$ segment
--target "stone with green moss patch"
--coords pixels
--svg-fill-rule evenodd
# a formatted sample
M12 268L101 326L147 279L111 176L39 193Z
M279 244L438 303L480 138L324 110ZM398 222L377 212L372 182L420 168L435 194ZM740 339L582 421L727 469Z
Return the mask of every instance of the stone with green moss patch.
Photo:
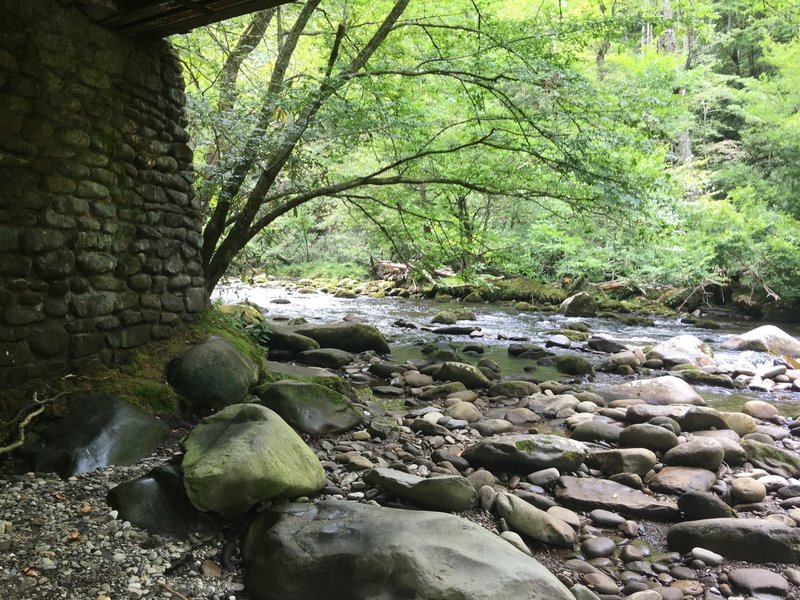
M199 423L184 440L185 454L182 463L186 491L194 506L203 511L212 511L231 519L241 517L255 505L266 500L314 495L325 486L325 474L321 464L313 452L281 417L267 408L256 404L238 404L227 407Z
M354 405L349 398L322 385L292 380L283 380L275 383L257 388L256 393L262 405L273 410L294 428L306 433L317 435L346 431L363 422L363 412Z
M589 452L583 443L556 435L542 434L524 435L497 436L480 442L464 451L463 456L473 467L484 467L491 471L506 470L521 473L527 473L553 467L562 472L574 471L580 467Z
M584 358L576 355L568 354L558 355L552 358L555 366L559 371L566 374L579 376L586 375L594 376L594 369L591 363Z

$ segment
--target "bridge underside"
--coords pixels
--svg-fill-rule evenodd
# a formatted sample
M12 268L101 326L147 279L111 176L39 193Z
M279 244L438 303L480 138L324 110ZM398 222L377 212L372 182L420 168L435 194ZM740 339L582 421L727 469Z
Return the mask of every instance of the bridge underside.
M85 14L101 25L118 33L132 37L163 37L178 33L183 33L198 27L287 3L287 0L79 0L79 5Z

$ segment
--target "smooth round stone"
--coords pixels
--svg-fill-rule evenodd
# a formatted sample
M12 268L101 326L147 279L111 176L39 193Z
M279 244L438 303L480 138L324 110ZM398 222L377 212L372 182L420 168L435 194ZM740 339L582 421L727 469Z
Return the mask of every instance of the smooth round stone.
M601 572L594 572L592 573L586 573L583 577L583 583L597 594L617 594L620 588L615 580Z
M752 503L759 502L766 497L766 488L763 483L755 479L749 478L735 478L731 483L731 495L737 501L743 503Z
M550 515L561 520L575 528L580 527L581 518L578 514L571 510L560 506L554 506L549 508L546 512Z
M657 592L661 594L662 600L683 600L683 591L677 588L667 587L661 587Z
M553 467L534 472L526 476L526 480L530 483L538 486L547 487L556 481L557 481L560 476L558 469Z
M491 511L494 507L497 494L496 490L490 485L483 485L478 491L478 496L479 504L483 510Z
M575 407L575 411L579 413L594 413L598 410L598 406L594 403L589 401L582 401Z
M620 554L620 558L624 563L628 563L642 560L644 556L640 548L639 549L636 545L628 544L621 550Z
M500 537L501 537L510 543L523 552L531 556L533 555L530 549L525 543L520 535L512 531L505 531L500 533Z
M757 597L774 596L780 597L786 595L789 590L789 583L782 575L763 568L746 568L733 570L729 574L730 582L735 590L742 591Z
M626 595L626 600L663 600L663 596L658 591L654 590L640 590L642 591L637 591L627 596Z
M769 420L778 416L780 411L774 406L768 402L757 400L752 400L745 403L742 409L742 412L760 420Z
M611 527L617 527L625 522L625 518L616 513L603 509L595 509L590 512L589 516L592 522L600 526Z
M702 584L696 580L677 580L672 583L670 587L676 588L681 590L685 596L699 596L703 594L704 588Z
M616 544L612 539L605 537L595 537L584 541L581 545L581 552L589 558L612 556L616 549Z
M674 566L670 571L670 573L675 579L684 580L693 580L697 579L697 576L693 569L683 566Z
M719 566L724 560L723 556L706 549L698 547L696 547L691 550L692 557L710 566Z

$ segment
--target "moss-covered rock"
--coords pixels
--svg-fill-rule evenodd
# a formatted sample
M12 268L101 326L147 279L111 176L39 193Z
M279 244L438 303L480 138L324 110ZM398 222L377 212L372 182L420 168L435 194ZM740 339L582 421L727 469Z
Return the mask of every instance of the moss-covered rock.
M562 302L558 310L566 316L594 316L597 312L598 308L597 303L592 296L585 292L579 292L579 293L569 297Z
M315 339L322 347L339 349L357 353L372 350L381 354L388 354L390 349L383 335L373 326L361 323L341 321L317 325L305 325L297 328L294 332Z
M185 454L182 463L185 487L192 504L202 511L213 511L227 518L239 518L261 501L273 499L313 495L323 488L326 480L324 470L314 453L281 417L267 408L256 404L238 404L227 407L199 423L184 440Z
M439 324L450 325L456 324L458 320L458 316L454 312L449 310L437 312L431 319L431 322Z
M536 304L558 304L566 298L566 293L559 288L541 282L526 278L514 278L495 281L493 290L485 293L492 300L518 301Z
M556 368L561 372L566 374L579 376L586 375L594 375L594 369L591 363L584 358L576 355L568 354L558 355L549 360L553 361Z
M471 365L458 362L445 362L441 366L434 374L434 379L441 381L451 381L460 382L469 388L479 388L489 386L489 381L485 375L479 370Z
M258 308L249 304L230 304L217 306L216 309L221 314L236 318L248 325L256 324L264 321L265 317L262 311Z
M259 386L255 391L262 405L276 412L294 428L306 433L317 435L346 431L363 422L363 412L354 405L349 398L322 385L292 380L283 380L264 386Z

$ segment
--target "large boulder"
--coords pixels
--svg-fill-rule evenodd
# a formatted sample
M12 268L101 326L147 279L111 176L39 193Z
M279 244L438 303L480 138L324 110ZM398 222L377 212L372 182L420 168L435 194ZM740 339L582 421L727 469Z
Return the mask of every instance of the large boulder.
M742 334L730 337L719 346L723 349L743 351L748 350L762 352L768 352L774 355L786 355L796 358L800 357L800 341L774 325L765 325Z
M487 387L490 383L487 377L479 370L475 367L466 363L454 362L444 362L438 370L434 374L434 379L441 381L461 382L468 388L478 388Z
M559 312L566 316L593 316L597 313L598 307L596 301L587 292L580 292L565 299L560 305Z
M568 589L541 564L500 537L465 519L443 513L392 509L341 501L324 501L317 504L290 504L273 507L259 516L250 529L244 545L245 587L251 600L272 600L278 598L297 600L417 600L575 600Z
M341 321L323 324L305 325L296 328L295 333L312 338L319 343L321 347L339 349L357 353L372 350L381 354L390 354L390 349L383 335L374 326L356 322Z
M346 351L333 348L319 348L303 351L298 354L296 360L307 365L325 368L337 369L346 365L353 361L353 355Z
M560 504L581 510L589 510L602 509L640 517L663 520L676 520L679 515L678 509L675 503L667 501L660 501L640 491L613 481L589 477L580 478L568 476L562 476L558 481L554 489L555 498Z
M588 453L588 449L583 443L556 435L544 434L521 434L519 435L497 436L480 442L466 449L462 455L473 467L483 467L491 471L507 470L524 474L553 467L562 472L570 472L578 469Z
M689 363L699 366L714 365L713 354L708 345L694 335L682 334L669 339L653 347L647 354L647 359L659 359L670 365Z
M459 511L473 508L477 503L477 491L465 477L457 476L440 476L425 478L388 468L375 468L365 473L363 479L367 484L379 487L398 497L409 500L419 506L445 511Z
M761 563L769 562L798 563L797 550L800 546L800 536L796 530L777 520L764 519L718 518L683 522L671 526L666 534L669 549L683 553L699 547L715 552L729 559Z
M685 404L692 405L704 405L705 401L690 385L680 378L673 376L662 376L656 378L636 380L617 385L594 389L594 391L604 399L608 401L620 399L639 399L644 401L648 404L657 405Z
M679 495L691 491L708 491L716 481L715 473L707 469L702 468L678 466L665 466L649 482L650 489L655 492Z
M662 460L666 465L704 468L716 472L724 458L724 450L722 444L713 438L695 437L686 442L672 448L665 453Z
M168 364L166 370L167 381L174 387L177 392L189 400L197 412L208 412L243 401L251 388L258 380L258 368L254 362L240 351L229 341L219 337L211 337L195 346Z
M540 393L541 391L538 385L532 382L516 380L509 380L496 383L488 390L489 397L500 396L505 396L509 398L515 398L520 399L524 397Z
M306 433L317 435L346 431L361 423L364 417L363 412L355 406L349 398L327 387L318 384L286 379L256 389L256 393L260 400L260 404L274 411L294 428Z
M28 436L30 442L20 451L34 470L40 472L55 472L66 478L112 465L129 465L148 455L164 440L170 428L167 424L136 406L115 396L104 394L80 394L67 399L64 416L47 419L36 426Z
M240 517L259 502L276 498L290 498L314 494L324 487L326 480L324 470L315 454L279 415L267 408L256 404L236 404L228 407L200 422L184 440L185 454L182 463L186 491L193 504L200 510L216 512L228 518Z
M202 513L191 504L184 487L181 467L174 465L161 465L153 469L143 476L112 488L107 495L109 505L119 513L119 518L143 529L162 535L184 538L194 531L212 531L214 526L207 513Z

